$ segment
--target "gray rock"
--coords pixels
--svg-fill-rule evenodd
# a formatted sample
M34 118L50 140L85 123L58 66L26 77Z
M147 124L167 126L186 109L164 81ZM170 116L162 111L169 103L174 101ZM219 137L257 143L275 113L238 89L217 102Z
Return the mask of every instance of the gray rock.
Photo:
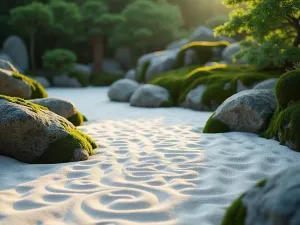
M30 85L25 81L18 79L17 79L12 76L13 72L8 70L0 69L0 94L9 96L18 97L26 99L30 99L32 94L32 90Z
M159 55L151 59L151 63L146 73L145 78L146 83L158 75L166 71L168 71L174 69L176 65L176 60L178 52L178 50L166 50L168 51L164 51Z
M178 49L182 47L187 44L188 44L188 39L180 39L182 40L178 40L171 43L166 47L166 50L173 50Z
M114 56L115 58L120 64L123 68L128 69L132 68L134 63L133 56L131 49L127 47L121 47L117 49Z
M89 65L80 64L76 64L73 69L74 72L79 72L87 78L85 79L89 79L91 75L92 71L92 67Z
M18 73L20 72L8 61L0 59L0 68L6 70L7 70Z
M121 65L114 59L107 58L103 60L103 71L108 73L115 74L125 75L125 73L122 69Z
M44 98L42 99L37 99L29 100L32 102L36 104L41 105L48 108L51 111L65 118L69 118L74 115L75 115L77 111L74 105L70 102L69 101L57 98Z
M231 131L238 131L243 132L258 133L264 129L268 126L269 120L274 112L277 106L275 96L273 91L267 90L247 90L236 94L225 100L217 109L213 117L215 119L220 121L224 123L229 127Z
M7 38L3 44L3 49L4 53L8 54L12 59L16 65L15 64L16 68L18 65L23 71L27 71L29 67L29 57L27 48L24 42L20 37L13 35Z
M135 80L136 80L136 70L132 69L128 71L125 76L126 79Z
M237 42L235 40L229 37L223 36L219 36L215 37L214 34L213 30L203 26L199 26L190 37L188 42L199 41L205 41L209 42L218 41L223 41L221 40L227 41L231 43Z
M269 89L275 91L275 89L276 83L278 79L274 78L269 78L271 79L268 79L259 83L256 85L255 85L253 89Z
M234 43L224 49L222 53L222 58L227 62L230 64L234 63L234 62L233 59L236 54L241 50L240 47L240 43ZM245 60L239 60L236 62L235 63L240 64L244 64L245 62Z
M50 83L45 77L39 76L29 76L30 78L35 80L39 82L44 88L46 88L50 87Z
M70 77L66 74L61 74L63 75L58 75L53 77L53 85L56 87L82 87L78 80L76 78Z
M122 79L117 81L112 84L109 90L108 95L111 101L128 102L129 102L130 98L134 92L138 89L139 85L136 81L131 80L127 79Z
M266 184L262 188L256 187L253 188L247 192L242 200L243 205L246 207L247 213L245 221L245 225L299 225L300 223L300 190L300 165L294 165L283 171L279 173L273 177L268 179Z
M162 87L154 85L148 84L147 84L138 88L131 97L130 102L131 106L143 107L147 107L152 108L159 107L168 102L170 97L168 90Z
M188 108L196 110L200 110L199 111L204 109L204 107L202 103L202 97L206 89L206 85L199 85L198 87L190 91L187 95L184 101L184 102L181 103L181 107Z
M1 112L0 121L0 154L11 157L23 162L32 163L47 150L50 144L67 136L69 133L63 125L73 129L75 128L72 124L62 117L50 111L41 109L37 113L28 107L10 102L0 98L0 114ZM77 150L72 158L73 161L86 160L88 156L84 153L86 149L82 149L82 153Z
M184 53L184 66L186 66L195 65L199 63L199 58L195 50L191 49L187 49Z

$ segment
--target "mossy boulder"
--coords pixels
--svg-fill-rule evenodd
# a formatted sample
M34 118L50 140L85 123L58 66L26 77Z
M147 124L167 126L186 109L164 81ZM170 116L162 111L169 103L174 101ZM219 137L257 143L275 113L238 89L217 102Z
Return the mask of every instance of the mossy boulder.
M57 98L45 98L43 99L38 99L30 100L30 102L46 107L51 111L69 120L75 126L80 126L84 123L84 118L82 114L77 110L73 103L70 102L66 100Z
M236 94L225 100L209 120L204 128L204 132L212 133L210 132L219 133L227 130L223 127L229 128L227 131L234 131L256 133L259 133L266 129L273 114L277 106L274 94L274 92L270 90L248 90Z
M93 154L93 149L97 148L96 143L89 137L78 130L66 119L50 111L45 107L33 103L17 97L9 97L1 95L0 98L0 110L1 114L0 121L0 154L2 155L11 157L23 162L30 163L59 163L75 161L87 160L89 156Z
M129 102L132 95L139 87L139 84L135 81L128 79L121 79L112 84L108 92L108 97L109 97L111 101L124 102Z

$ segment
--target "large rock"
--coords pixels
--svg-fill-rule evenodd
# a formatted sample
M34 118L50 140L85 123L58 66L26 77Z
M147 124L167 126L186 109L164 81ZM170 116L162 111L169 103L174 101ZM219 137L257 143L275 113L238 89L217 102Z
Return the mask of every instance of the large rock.
M32 94L32 89L30 85L26 81L19 79L14 78L13 76L13 72L8 70L0 69L0 95L5 95L23 98L26 99L27 99L31 98Z
M240 43L234 43L224 49L222 53L222 58L227 62L230 64L234 63L233 62L233 59L236 54L241 50L240 45ZM244 60L240 60L236 63L241 63L239 64L245 63Z
M78 80L76 78L70 77L66 74L61 74L63 75L58 75L53 77L53 85L56 87L82 87L82 86Z
M30 76L30 78L35 80L41 84L44 88L47 88L51 86L49 81L45 77L39 76Z
M114 56L117 61L119 62L122 67L126 69L130 69L134 66L133 63L134 63L133 56L131 49L127 47L121 47L117 49Z
M184 66L188 66L197 64L199 63L199 59L198 55L194 49L187 49L184 53Z
M86 79L89 79L91 75L92 71L92 67L89 65L80 64L76 64L73 69L72 71L75 72L79 72L84 76L85 76Z
M199 26L190 37L188 41L188 42L201 41L213 42L214 41L223 41L221 40L227 41L231 43L237 42L233 39L225 36L214 36L214 32L213 30L203 26Z
M176 60L178 52L178 50L166 50L168 51L164 51L159 55L151 59L151 63L146 72L145 79L146 82L150 81L152 79L158 75L166 71L174 69L176 65Z
M182 47L187 44L188 44L188 39L180 39L182 40L178 40L173 42L168 45L167 44L166 50L173 50L178 49Z
M296 165L289 168L279 173L273 177L267 180L265 184L261 187L256 186L245 193L245 195L242 200L243 206L247 212L244 219L245 225L296 225L300 224L300 196L299 192L300 188L300 166Z
M121 65L114 59L111 59L107 58L103 60L103 71L108 73L115 74L125 75L125 73L122 69Z
M170 96L168 90L159 86L148 84L147 84L138 88L131 97L130 102L131 106L143 107L147 107L151 108L160 107L168 103Z
M136 80L136 70L132 69L128 71L127 72L125 76L126 79Z
M139 85L136 81L131 80L127 79L122 79L117 81L112 84L109 90L108 95L111 101L128 102L129 102L130 98L134 92L138 89Z
M72 124L62 117L37 105L18 98L12 98L1 96L0 99L0 154L11 157L26 163L54 163L85 160L88 159L89 154L92 154L92 149L96 147L94 142L77 130Z
M271 79L268 79L259 83L256 85L255 85L253 89L267 89L275 91L275 89L276 83L278 79L274 78L269 78Z
M76 114L77 112L77 111L74 105L70 102L69 101L57 98L44 98L42 99L38 99L30 100L30 102L46 107L51 111L65 118L69 118Z
M28 51L24 42L20 37L13 35L7 38L3 44L3 51L11 57L14 62L18 66L24 71L28 70L29 66L29 62Z
M0 59L0 68L6 70L8 70L14 72L19 73L18 69L17 69L8 61Z
M198 87L190 91L187 95L184 101L184 102L181 103L181 107L188 108L196 110L200 110L199 111L204 109L204 107L202 103L202 97L206 89L206 86L204 85L199 85Z
M223 102L221 106L219 106L211 119L217 120L225 124L229 127L230 131L236 131L245 132L258 133L265 129L268 125L269 121L277 106L275 96L273 91L269 90L247 90L236 94L232 96Z

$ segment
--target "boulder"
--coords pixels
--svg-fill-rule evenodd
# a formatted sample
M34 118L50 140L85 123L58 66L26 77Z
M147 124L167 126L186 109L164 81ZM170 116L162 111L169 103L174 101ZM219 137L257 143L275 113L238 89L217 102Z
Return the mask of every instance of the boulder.
M273 114L277 106L275 96L273 91L269 90L247 90L236 94L225 100L217 109L212 117L213 120L217 120L228 126L231 131L248 132L253 133L258 133L265 129L268 125L269 121Z
M176 65L176 60L178 52L178 50L166 50L168 51L164 51L159 55L151 59L151 61L150 65L147 70L145 76L145 81L147 82L151 80L158 75L166 71L170 70L175 69Z
M70 102L69 101L57 98L44 98L42 99L38 99L30 100L30 102L46 107L51 111L65 118L69 118L76 114L77 112L77 111L74 105Z
M18 73L20 72L8 61L1 59L0 60L0 68L6 70L7 70Z
M74 72L79 72L83 75L84 75L86 79L89 79L91 75L92 71L92 69L90 65L78 64L76 64L72 70Z
M44 88L47 88L51 86L49 81L45 77L39 76L30 76L30 78L35 80L41 84Z
M23 98L26 99L27 99L31 98L32 94L32 89L29 83L24 80L20 79L16 79L13 75L13 72L8 70L0 69L0 95L5 95Z
M137 82L129 79L122 79L113 83L110 88L108 93L108 97L109 97L111 101L128 102L129 102L130 98L134 92L138 89L139 85Z
M224 49L222 53L222 57L224 60L230 64L234 63L233 62L234 55L238 53L240 50L240 43L234 43ZM235 62L241 64L245 63L244 60L240 60L237 62Z
M206 89L206 85L199 85L198 87L190 91L187 95L184 101L184 102L181 103L181 107L188 108L196 110L200 110L199 111L204 109L204 107L202 103L202 97Z
M27 71L29 68L29 60L28 51L26 46L24 42L20 37L14 35L10 36L4 41L3 46L3 52L10 56L15 64L16 68L18 65L23 71Z
M243 205L247 212L243 221L245 221L245 225L255 224L256 225L296 225L300 224L300 216L299 212L300 202L300 197L299 193L300 185L300 165L294 165L272 177L267 179L264 185L261 185L261 187L257 186L247 191L241 201Z
M136 80L136 70L132 69L128 71L127 72L125 76L126 79Z
M166 47L166 50L173 50L178 49L182 47L187 44L188 44L188 39L180 39L182 40L178 40L171 43Z
M187 49L184 53L184 66L186 66L195 65L199 63L199 58L195 50L193 49Z
M87 160L89 156L93 153L93 149L97 147L93 140L76 129L72 124L62 117L50 111L45 108L22 99L3 96L0 96L0 138L0 154L2 155L11 157L23 162L30 163L61 163L65 162Z
M223 36L214 36L214 32L213 30L203 26L199 26L190 37L188 41L188 42L201 41L207 42L222 41L227 41L231 43L237 42L235 40L229 37Z
M125 73L122 69L120 63L119 63L114 59L107 58L103 60L103 71L108 73L115 74L125 75Z
M278 79L274 78L269 78L271 79L268 79L259 83L256 85L255 85L253 89L269 89L275 91L275 89L276 83Z
M117 49L114 56L115 58L122 67L126 69L131 69L134 65L133 55L131 49L127 47L121 47Z
M53 86L58 87L82 87L82 85L80 83L76 78L70 77L66 74L61 74L63 75L58 75L53 77Z
M131 106L142 107L147 107L151 108L160 107L165 105L169 103L170 97L168 90L162 87L154 85L148 84L139 87L130 98L130 102Z

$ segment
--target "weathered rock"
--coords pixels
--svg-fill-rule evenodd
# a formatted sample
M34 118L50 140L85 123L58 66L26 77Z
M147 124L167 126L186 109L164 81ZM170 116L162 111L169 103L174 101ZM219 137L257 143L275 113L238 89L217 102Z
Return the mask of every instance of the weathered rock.
M248 191L246 193L242 200L243 205L247 210L245 221L245 225L249 225L253 224L258 225L296 225L300 224L300 216L299 209L300 197L299 193L300 185L300 165L294 165L287 169L268 179L263 187L255 187Z
M45 98L41 99L38 99L30 100L30 102L46 107L51 111L65 118L69 118L77 113L77 111L74 105L70 102L69 101L57 98Z
M7 38L3 44L3 51L11 57L13 61L16 65L14 66L18 67L18 66L24 71L28 70L29 66L29 60L28 51L24 42L20 37L13 35Z
M213 117L213 119L220 121L227 125L231 131L238 131L243 132L258 133L265 129L268 125L269 121L277 106L275 96L273 91L267 90L247 90L236 94L232 96L223 102L217 109Z
M120 63L119 63L114 59L107 58L103 60L103 71L108 73L115 74L125 75L125 73L122 69Z
M128 71L125 76L126 79L136 80L136 70L132 69Z
M130 102L131 106L143 107L147 107L152 108L163 106L165 104L169 101L170 97L168 90L159 86L148 84L147 84L138 88L131 97Z
M188 43L188 39L180 39L182 40L178 40L171 43L166 47L166 50L173 50L178 49L182 47Z
M92 71L92 67L89 65L80 64L76 64L73 69L72 71L75 72L79 72L87 78L85 79L89 79L91 75Z
M219 41L223 40L232 43L236 42L235 40L229 37L223 36L219 36L215 37L214 34L213 30L203 26L199 26L190 37L188 42L199 41L206 41L208 42Z
M276 83L278 79L274 78L270 78L272 79L268 79L259 83L256 85L255 85L253 89L269 89L275 91L275 89Z
M188 108L196 110L200 110L199 111L204 109L204 107L202 103L202 97L206 89L206 85L199 85L198 87L190 91L187 95L184 101L184 102L181 103L181 107Z
M23 80L17 79L12 76L13 74L13 72L8 70L0 69L0 95L4 95L18 97L22 98L27 99L31 98L32 92L31 86L25 81Z
M136 81L131 80L127 79L122 79L117 81L112 84L109 90L108 95L111 101L128 102L129 102L130 98L134 92L138 89L139 85Z
M44 77L40 76L30 76L30 78L35 80L41 84L44 88L47 88L51 86L49 81Z
M123 68L130 69L134 66L133 63L134 63L133 56L131 49L127 47L121 47L117 49L114 56L115 58L120 64Z
M80 83L76 78L70 77L66 74L61 74L63 75L54 76L53 79L53 85L56 87L82 87Z
M233 59L235 55L236 54L241 50L240 47L240 43L234 43L224 49L222 53L222 57L224 60L230 64L232 64L234 62ZM236 62L234 63L243 64L245 63L245 60L239 60Z
M161 73L166 71L174 69L176 65L176 60L178 52L178 50L166 50L168 51L164 51L159 55L151 59L151 63L147 71L146 70L145 81L147 82L149 81Z
M8 61L0 59L0 68L5 70L9 70L10 71L19 73L19 71L12 65L14 64L12 64Z
M88 152L92 153L92 145L94 149L96 144L89 141L85 142L86 137L76 130L72 124L62 117L52 112L39 107L39 106L23 100L15 98L8 98L11 100L7 100L7 97L2 96L0 100L0 154L11 157L26 163L54 163L85 160L89 157ZM83 137L80 140L75 138L74 134Z
M199 58L196 52L194 51L196 50L191 49L187 49L184 53L184 66L194 65L199 63Z

